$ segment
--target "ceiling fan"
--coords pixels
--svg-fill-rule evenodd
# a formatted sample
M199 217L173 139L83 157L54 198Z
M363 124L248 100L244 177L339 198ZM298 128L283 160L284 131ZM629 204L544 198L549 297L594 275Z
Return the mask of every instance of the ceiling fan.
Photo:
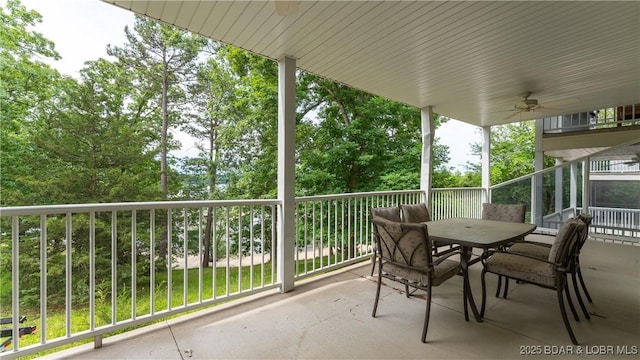
M542 106L537 99L532 98L530 97L534 94L530 91L528 91L522 95L522 99L514 104L513 108L505 111L514 112L503 120L509 120L517 116L520 116L520 120L522 120L522 113L543 113L558 112L558 109L551 108L550 106L556 106L568 104L578 102L579 100L574 98L564 99L557 101L546 103L546 106Z
M532 92L527 92L523 97L522 101L518 102L514 104L514 109L515 111L526 112L536 111L541 108L542 108L539 104L537 99L531 99Z

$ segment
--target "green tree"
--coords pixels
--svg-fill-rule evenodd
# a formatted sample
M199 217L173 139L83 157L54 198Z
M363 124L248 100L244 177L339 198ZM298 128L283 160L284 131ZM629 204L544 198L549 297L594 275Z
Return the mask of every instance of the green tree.
M121 47L108 46L107 53L116 57L122 65L136 76L135 86L140 89L139 97L136 102L142 104L147 102L155 104L155 110L159 112L159 131L160 139L159 143L160 155L160 190L165 196L169 195L168 181L169 169L168 154L172 147L170 140L170 130L182 123L181 114L185 100L185 85L194 79L194 66L201 49L206 42L204 38L181 30L172 26L143 17L137 16L135 20L133 31L125 26L125 33L128 43Z
M57 84L61 78L60 74L40 59L60 59L53 43L42 35L32 30L33 26L42 21L41 15L33 10L27 10L18 0L7 0L5 9L0 6L0 173L0 205L29 205L48 202L48 200L35 195L36 191L26 178L31 174L30 164L24 160L32 149L26 132L31 122L46 112L51 105L50 99L57 91Z
M221 139L237 122L236 97L237 80L232 74L224 58L217 55L211 57L198 68L197 79L189 88L192 106L191 121L184 126L183 130L199 141L196 145L200 156L187 160L185 165L193 172L191 179L198 178L200 186L199 198L215 199L221 197L219 173L224 170L225 160L234 149L223 146ZM207 216L203 242L204 249L203 266L208 266L210 259L214 216ZM213 208L209 206L207 214L212 214Z
M300 167L298 180L303 193L316 194L418 188L420 179L421 135L420 110L314 76L309 76L304 80L310 83L306 86L313 92L312 97L319 100L308 102L319 104L318 111L319 121L307 123L312 129L304 134L303 147L299 157ZM434 154L434 183L437 187L448 170L444 165L448 160L448 147L438 144L436 139ZM437 116L436 127L448 119Z
M136 16L133 31L125 26L125 33L128 43L121 47L107 46L107 53L116 57L123 67L134 74L136 79L135 86L138 92L133 103L141 109L152 108L154 114L159 114L157 127L159 136L160 174L160 191L166 199L171 194L179 194L179 189L168 190L170 182L179 185L178 178L168 179L171 172L168 155L170 150L176 146L171 143L170 130L181 124L185 120L182 119L183 107L186 103L185 86L194 79L195 63L202 47L206 42L204 38L181 30L172 26L143 17ZM159 228L166 228L159 241L159 257L164 260L167 256L168 233L166 230L167 224L159 223Z
M496 126L491 129L490 174L490 184L497 184L532 173L535 167L535 121L525 121L518 123ZM492 201L499 203L530 203L531 194L530 181L514 184L492 193ZM553 205L554 188L552 180L553 174L545 175L543 194L544 214L548 213ZM476 155L480 155L482 151L482 144L476 143L472 145L472 152ZM545 155L544 168L550 167L555 165L554 159ZM479 166L475 169L480 170Z
M126 90L131 88L131 74L103 59L88 63L81 71L81 80L66 78L61 84L50 112L30 124L28 136L31 149L24 160L31 165L30 182L43 199L52 199L56 203L79 203L145 201L161 198L155 175L158 171L155 148L150 146L155 137L148 124L149 120L128 109L129 95ZM74 215L72 273L74 277L74 301L85 301L87 294L80 289L88 284L90 222L86 215ZM96 256L97 277L110 281L111 213L97 213L95 224L96 252L105 256ZM64 258L66 235L65 216L48 216L47 221L48 257L52 259ZM64 298L60 292L64 287L64 269L59 266L65 262L52 261L47 281L50 285L49 293L53 303ZM38 246L21 252L21 271L38 273L38 252L32 253ZM126 233L131 226L123 226L118 229L121 233L116 238L122 242L117 249L126 249L114 255L122 259L131 259L125 244L132 236ZM26 276L21 279L23 289L37 289L39 278ZM140 234L138 249L140 253L149 251L147 234ZM38 237L32 230L21 235L25 242L38 242ZM35 223L25 229L38 229L37 219L33 219ZM126 217L118 220L123 225L132 220Z
M278 99L277 80L278 73L277 64L273 61L230 46L225 46L220 49L221 54L228 62L233 74L238 77L238 82L235 97L234 109L238 114L235 123L228 130L220 140L221 146L227 150L224 173L228 180L227 187L227 195L232 198L274 198L277 193L277 147Z
M129 97L128 89L132 89L131 75L119 67L103 59L89 63L81 72L81 82L67 77L64 87L60 87L55 106L49 114L31 127L31 139L36 154L46 154L46 164L40 164L39 177L32 180L48 192L47 197L57 199L57 203L76 203L142 201L161 198L152 174L157 173L158 163L153 159L157 152L151 146L155 137L148 119L139 112L127 109Z

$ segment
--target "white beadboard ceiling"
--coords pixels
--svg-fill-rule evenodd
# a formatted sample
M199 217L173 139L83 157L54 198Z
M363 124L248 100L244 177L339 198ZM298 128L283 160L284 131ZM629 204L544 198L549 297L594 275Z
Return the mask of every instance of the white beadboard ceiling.
M434 112L478 126L495 125L545 116L640 103L640 2L602 1L515 1L298 1L296 13L282 17L276 10L276 1L146 1L102 0L135 12L273 59L289 56L295 58L299 68L360 89L417 107L433 106ZM545 108L544 112L517 113L511 110L527 91Z

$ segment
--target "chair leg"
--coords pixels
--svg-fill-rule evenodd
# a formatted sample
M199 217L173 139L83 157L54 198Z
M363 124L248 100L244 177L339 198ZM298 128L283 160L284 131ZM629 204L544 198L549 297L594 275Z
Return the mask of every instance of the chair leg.
M588 302L592 303L592 299L586 287L579 265L577 267L577 271L578 277L580 281L582 288L588 301Z
M505 277L504 285L503 298L505 298L506 299L508 291L509 279L508 277Z
M498 275L498 279L496 291L495 297L498 298L499 298L499 296L502 284L502 276L500 275Z
M564 287L565 293L566 298L575 320L579 322L580 320L570 295L569 290L568 283L568 279L566 279L564 283Z
M371 276L373 276L377 259L377 250L375 249L373 250L372 261Z
M486 271L484 268L481 273L482 296L482 297L480 313L480 317L484 318L485 309L486 303L486 283L485 279ZM498 286L500 286L500 280L501 276L498 276ZM498 297L497 294L496 297Z
M405 284L405 290L406 298L410 298L410 292L408 284Z
M379 298L381 288L382 276L382 270L381 272L382 266L381 261L379 261L379 266L378 281L376 295L373 308L372 317L375 317L377 309Z
M432 288L430 283L429 282L428 289L427 300L425 316L423 331L422 335L422 339L421 339L423 343L426 343L426 338L428 327L429 320L430 316L430 312L432 293Z
M565 287L561 286L557 286L557 294L561 313L565 326L573 344L578 345L577 339L576 338L572 330L569 322L564 304L563 293L563 291Z
M577 282L577 276L574 272L571 276L572 277L573 287L579 304L584 314L586 319L590 319L590 316L586 308L579 290Z

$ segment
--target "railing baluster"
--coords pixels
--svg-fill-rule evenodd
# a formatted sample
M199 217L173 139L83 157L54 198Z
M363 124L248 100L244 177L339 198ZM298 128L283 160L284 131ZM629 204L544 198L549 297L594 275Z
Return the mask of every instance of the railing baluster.
M93 210L90 214L89 223L90 227L89 232L89 297L89 327L90 331L95 330L95 306L96 308L95 299L96 286L95 281L95 260L96 256L95 243L95 213Z
M149 216L149 232L150 240L149 251L150 273L150 312L152 315L155 314L155 290L156 286L155 273L155 224L155 209L151 209Z
M167 213L167 220L166 227L167 225L166 238L166 252L165 256L167 257L166 261L167 273L167 303L168 301L167 309L170 311L173 307L172 301L173 302L173 284L172 257L172 252L173 244L172 246L173 228L173 210L168 208Z
M131 245L130 243L131 251L131 318L135 321L137 314L136 304L137 302L136 298L137 288L137 267L136 244L137 222L137 215L136 210L132 210L131 219Z
M264 205L262 205L261 208L260 220L261 226L260 247L261 255L261 276L260 285L263 286L265 285L265 265L264 267L265 259L265 213L266 209Z
M19 283L19 219L17 215L12 218L12 256L11 254L12 267L12 319L19 319L19 291L20 293ZM18 334L19 328L19 321L12 321L12 334ZM19 345L20 341L19 336L12 340L14 340L12 344L14 351L18 351L20 347Z
M242 221L243 215L242 217L243 208L239 206L238 209L238 232L237 236L238 258L238 266L237 264L238 272L238 293L242 293L242 265L243 251L242 247L243 247L242 241L243 237Z
M189 253L188 242L189 236L188 209L184 207L183 212L183 306L187 306L189 304L188 299L188 290L189 286L188 273L188 261Z
M40 236L40 343L46 343L47 325L47 282L48 273L47 260L47 215L43 214L40 217L40 229L41 227Z
M254 273L253 275L254 269L254 230L253 226L254 212L254 207L255 206L251 205L249 211L249 224L250 236L249 234L250 242L250 263L249 268L250 270L249 275L249 279L250 283L249 290L254 290Z
M230 218L229 207L225 207L225 213L226 227L225 231L226 249L226 290L225 294L229 297L230 291L230 235Z
M198 290L198 303L203 303L203 294L204 286L203 282L204 270L204 266L203 259L204 261L203 250L203 227L202 229L203 221L203 212L204 208L200 207L198 209Z
M217 258L218 254L217 249L218 242L217 241L217 227L218 229L217 220L217 215L216 217L218 207L212 207L212 213L208 215L213 218L211 221L212 225L212 241L211 239L213 269L212 270L212 284L213 290L212 299L217 299Z
M117 211L113 210L111 213L111 278L111 324L116 326L117 322L117 308L118 310L117 301L117 257Z
M71 337L72 300L72 214L68 212L66 215L66 242L65 247L66 251L65 260L65 267L66 281L65 288L66 292L65 297L66 301L65 305L66 319L65 323L66 325L66 337Z

